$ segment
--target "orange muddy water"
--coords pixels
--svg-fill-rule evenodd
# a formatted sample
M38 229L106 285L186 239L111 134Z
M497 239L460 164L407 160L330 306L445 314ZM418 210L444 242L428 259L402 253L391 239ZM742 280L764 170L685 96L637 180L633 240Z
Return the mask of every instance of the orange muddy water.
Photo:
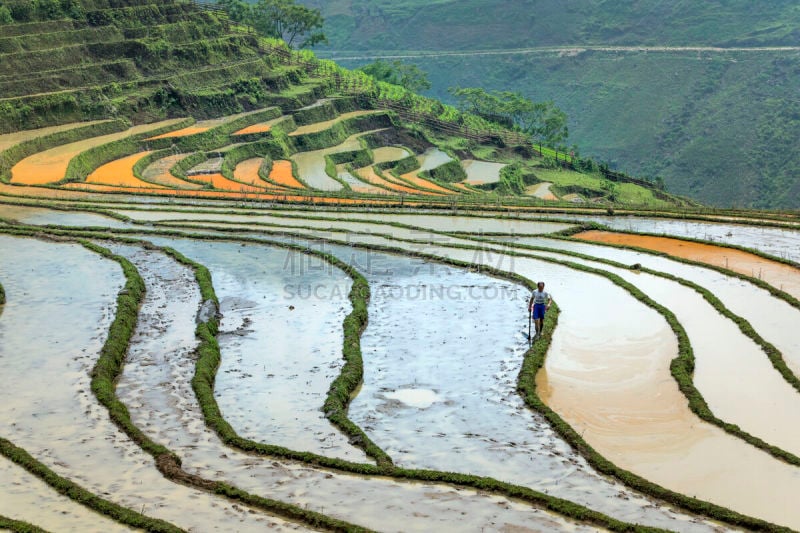
M428 180L419 177L418 175L419 169L414 171L401 175L401 179L406 181L417 187L423 191L429 191L446 194L458 194L453 191L440 186Z
M182 137L199 133L201 133L206 131L211 128L207 126L190 126L185 128L165 133L152 137L148 138L144 140L153 140L165 138L173 138Z
M99 167L87 177L86 182L89 183L125 187L154 188L159 188L163 186L144 181L136 177L133 172L133 166L140 160L152 152L145 151L115 160Z
M256 187L228 179L221 174L217 173L211 174L199 174L188 177L190 180L211 184L215 189L220 189L230 191L254 193L264 192L265 188L263 187Z
M639 247L666 253L673 256L727 268L736 272L761 279L799 299L800 297L800 269L761 257L744 251L707 244L691 242L673 238L648 236L598 231L589 231L574 235L575 239Z
M418 190L406 185L400 185L390 181L378 175L375 171L373 167L364 167L366 168L356 169L355 171L361 179L376 186L383 187L392 191L400 193L421 194L425 195L436 194Z
M233 175L237 181L253 186L271 191L282 192L287 191L285 189L264 181L259 174L259 170L263 162L263 158L252 158L239 163L234 170Z
M269 175L269 179L275 183L284 186L293 188L306 189L305 185L304 185L293 176L293 169L291 161L285 160L275 160Z
M255 124L244 128L233 133L233 135L243 135L257 133L263 133L267 132L271 130L271 124Z

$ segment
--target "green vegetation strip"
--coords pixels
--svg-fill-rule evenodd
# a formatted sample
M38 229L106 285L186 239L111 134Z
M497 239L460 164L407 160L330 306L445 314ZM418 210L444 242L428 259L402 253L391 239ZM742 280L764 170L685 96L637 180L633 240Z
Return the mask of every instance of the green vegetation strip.
M46 530L27 522L12 519L4 516L0 516L0 529L8 530L17 533L46 533Z
M248 452L291 459L344 472L370 476L378 476L415 481L442 483L491 492L530 503L572 519L596 525L614 531L663 531L656 528L631 524L617 520L573 502L545 494L526 487L476 475L430 470L400 468L392 465L388 456L376 465L356 463L256 442L241 438L224 419L213 396L213 384L220 356L216 335L216 318L198 326L201 345L193 384L208 426L215 430L225 443ZM521 276L485 266L477 267L471 263L385 246L362 245L327 239L316 239L426 259L463 268L473 268L480 272L519 283L531 289L534 283ZM353 303L353 312L345 319L351 322L345 326L352 335L345 335L345 348L349 341L351 353L358 353L360 360L360 335L366 323L366 307L369 294L368 285L355 280L349 296L356 299ZM278 246L333 259L348 267L347 273L358 274L355 270L332 256L299 246L259 239L183 233L175 231L156 231L136 230L119 232L212 241L216 240ZM349 399L360 382L362 369L353 367L347 370L347 362L342 371L341 387L332 385L339 400ZM137 243L140 241L67 229L48 229L47 233L74 237L112 239ZM196 274L203 299L216 301L208 271L199 269ZM365 441L355 443L365 449L372 444L360 428L347 419L346 404L339 407L346 425L343 430L349 435L347 425L364 437ZM216 482L214 491L233 498L238 493L235 489ZM375 450L366 451L372 456L385 453L375 446ZM175 250L168 252L175 258L182 257ZM241 500L255 506L259 500L254 500ZM195 264L190 259L182 258L188 266ZM297 235L285 232L273 232L278 234ZM29 232L37 229L28 227Z
M6 296L4 288L3 287L1 282L0 284L0 305L5 304L6 302Z

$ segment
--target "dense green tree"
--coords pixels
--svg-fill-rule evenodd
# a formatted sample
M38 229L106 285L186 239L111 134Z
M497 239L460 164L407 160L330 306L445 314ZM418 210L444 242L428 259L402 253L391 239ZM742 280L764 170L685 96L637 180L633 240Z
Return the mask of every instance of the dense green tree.
M481 88L462 88L452 87L447 90L458 100L459 108L479 115L490 120L510 126L514 126L531 137L534 142L553 147L559 147L564 145L568 138L567 115L551 101L541 102L534 102L517 92L505 91L494 91L488 92Z
M413 64L405 64L398 60L387 62L382 60L378 60L359 68L359 69L377 80L401 86L413 92L420 92L431 88L431 84L428 79L426 73Z
M251 26L258 33L265 36L284 39L290 46L307 47L328 41L321 30L324 20L319 10L299 5L293 0L259 0L251 5L239 0L220 0L219 4L226 8L231 20Z

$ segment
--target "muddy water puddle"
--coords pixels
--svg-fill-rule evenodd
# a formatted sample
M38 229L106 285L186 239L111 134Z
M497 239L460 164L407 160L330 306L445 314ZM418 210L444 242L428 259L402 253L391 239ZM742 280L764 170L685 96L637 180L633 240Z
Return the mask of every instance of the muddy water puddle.
M417 157L420 163L420 167L418 171L430 170L438 167L453 160L447 153L437 148L432 148Z
M377 478L369 479L317 471L304 465L248 455L223 446L212 432L205 427L190 385L193 358L182 363L171 363L170 379L144 376L149 373L161 374L158 365L136 357L129 364L142 367L126 369L133 378L128 382L135 387L140 379L148 383L162 379L152 394L135 395L131 405L137 416L154 417L158 420L142 427L147 433L169 441L182 458L185 469L208 478L223 479L245 490L286 501L383 531L456 531L503 527L542 530L592 530L564 520L557 516L504 498L429 484L403 483ZM163 327L170 338L187 336L192 325L173 320L162 321L162 317L150 310L164 308L163 317L174 317L163 295L152 297L152 304L145 303L140 321L145 332ZM184 283L169 282L169 300L187 302L196 298ZM175 247L190 255L194 248L205 249L210 243L181 244L181 239L159 241ZM137 335L137 351L146 354L155 348L146 336ZM146 280L166 270L157 263L143 270ZM187 356L189 349L173 351L176 360ZM224 276L215 275L219 296L219 282ZM150 286L151 293L160 291L157 286ZM150 409L158 414L148 416ZM309 324L303 323L304 332Z
M132 531L133 530L83 506L61 494L39 479L4 457L0 457L0 479L4 480L0 486L0 515L13 519L29 522L49 531L65 530L93 532L98 533Z
M124 282L118 263L106 260L78 245L50 243L0 236L0 272L9 298L0 321L0 374L6 377L0 403L0 416L7 424L4 436L33 455L57 473L114 502L183 527L207 530L211 528L257 530L269 525L270 520L262 515L252 515L245 510L209 495L165 480L156 469L152 459L118 430L92 394L89 375L104 341L114 313L116 295Z
M646 268L668 273L693 282L710 290L733 313L746 319L764 339L780 350L784 359L796 375L800 376L800 338L795 333L800 330L800 312L781 299L773 297L769 292L743 280L726 276L710 269L685 264L680 262L650 254L575 241L565 241L542 238L519 238L513 241L522 244L575 252L596 257L615 261L628 265L639 264ZM731 250L720 249L720 253L726 253Z
M395 146L388 146L386 147L380 147L372 149L373 157L373 163L376 164L399 160L409 156L410 152L406 148Z
M131 227L131 224L105 216L93 213L74 211L64 211L35 207L18 206L0 203L0 218L5 218L22 224L33 225L58 225L80 227L91 227L124 228Z

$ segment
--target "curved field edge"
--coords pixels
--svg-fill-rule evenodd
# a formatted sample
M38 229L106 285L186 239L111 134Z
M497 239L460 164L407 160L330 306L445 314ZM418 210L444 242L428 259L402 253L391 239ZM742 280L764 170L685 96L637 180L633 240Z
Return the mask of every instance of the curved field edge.
M43 529L30 523L13 519L0 515L0 529L11 531L15 533L46 533L46 530Z
M75 239L67 233L58 236L71 238L88 249L120 264L126 279L125 287L118 293L116 315L109 329L108 336L92 373L92 390L102 405L108 409L111 420L140 447L154 457L157 469L169 480L225 497L278 516L316 528L334 531L350 531L355 532L370 531L364 528L286 503L250 494L226 483L207 480L183 471L180 466L180 458L172 451L148 438L131 420L128 410L116 396L115 383L122 369L128 346L137 322L138 310L144 295L144 282L133 264L103 247L83 239ZM53 234L47 232L33 231L29 228L19 230L2 228L0 232L7 234L39 237ZM83 234L84 238L101 239L112 239L119 242L141 245L142 241L134 239L116 239L106 234ZM162 531L182 531L168 524L169 528L154 530ZM133 524L136 528L144 526Z
M560 434L600 472L615 477L627 485L639 491L699 514L731 524L761 531L791 531L774 524L742 514L724 507L680 494L653 483L615 465L592 449L569 425L548 408L549 415L538 407L546 405L536 396L538 403L530 403L527 393L525 399L529 406L543 413ZM682 391L686 395L688 390L695 390L690 375L685 373L685 365L693 365L694 356L687 334L673 313L650 298L636 287L615 274L569 261L562 261L530 254L507 251L508 255L533 258L565 266L581 271L602 276L629 292L633 297L652 308L664 317L677 337L679 345L679 355L671 362L671 370ZM347 245L427 259L459 267L469 268L520 283L532 289L535 284L521 276L496 269L419 252L413 252L395 247L348 242ZM751 444L769 451L770 445L739 430L737 426L726 424L711 414L711 422L732 433ZM436 472L395 468L390 471L382 470L381 474L412 479L434 480L429 475ZM458 482L477 476L447 473L448 477L445 481ZM472 250L482 250L478 247L452 244L448 247ZM330 459L348 470L352 463ZM549 337L548 345L538 344L530 350L546 349L549 345ZM497 482L499 487L517 489L513 485ZM372 474L372 468L364 468L358 474ZM519 493L502 491L507 496L522 497ZM262 240L234 239L243 242L267 242ZM705 408L710 413L698 391L696 396ZM311 239L344 244L334 239ZM486 485L473 485L470 480L468 485L488 490ZM781 455L782 450L776 448L778 457L785 460ZM279 233L287 235L294 235L288 230ZM194 235L196 239L210 236ZM416 477L424 472L425 478ZM407 241L420 244L424 241ZM248 447L252 452L256 447ZM259 446L255 442L250 446ZM561 427L569 428L568 432Z
M8 440L0 436L0 454L12 461L43 481L57 492L97 512L107 516L118 522L132 527L144 529L151 531L176 532L183 530L165 521L152 518L104 499L92 493L70 480L60 476L25 451ZM37 528L32 529L21 529L18 531L41 531ZM2 519L0 519L0 526L2 526Z
M530 503L570 519L599 526L614 531L664 531L660 529L624 522L564 499L553 497L529 488L499 481L489 477L438 471L400 468L386 462L380 466L346 461L247 440L237 435L222 417L213 397L213 380L220 355L216 335L216 316L198 325L197 333L201 341L196 369L202 380L212 379L203 396L198 395L204 415L216 408L217 417L206 422L226 444L247 452L299 461L313 465L352 474L387 477L403 480L441 483L490 492ZM250 495L234 487L193 476L181 470L176 454L151 441L146 450L166 450L155 457L159 470L169 479L229 497L288 518L318 527L332 530L367 531L357 526L341 527L345 523L290 505ZM292 247L304 253L328 255L298 246L256 239L218 237L163 231L136 231L141 234L204 240L217 240ZM143 244L142 240L116 237L108 234L65 230L48 230L47 234L84 239L101 239L134 244ZM195 270L201 286L201 295L204 301L216 301L210 274L204 267ZM486 266L478 270L533 287L533 282L515 274L506 273ZM197 264L176 251L146 243L145 246L161 250L189 266ZM470 267L468 263L425 254L417 256L462 267ZM350 329L358 327L357 333L351 341L360 353L360 337L363 327L353 321ZM0 231L10 233L38 233L31 228L17 228ZM366 318L366 293L351 290L354 296L363 300L363 313ZM119 257L99 246L89 244L111 259ZM115 413L127 417L126 425L132 425L123 404ZM361 379L342 384L356 388ZM139 275L131 264L130 274ZM346 419L354 428L363 433L359 427ZM131 336L135 323L129 323ZM303 512L301 518L290 512ZM385 250L404 253L398 248ZM211 410L204 404L214 402ZM140 431L141 438L147 439ZM135 314L128 317L135 319Z
M1 282L0 284L0 305L5 304L6 302L6 296L4 288Z

